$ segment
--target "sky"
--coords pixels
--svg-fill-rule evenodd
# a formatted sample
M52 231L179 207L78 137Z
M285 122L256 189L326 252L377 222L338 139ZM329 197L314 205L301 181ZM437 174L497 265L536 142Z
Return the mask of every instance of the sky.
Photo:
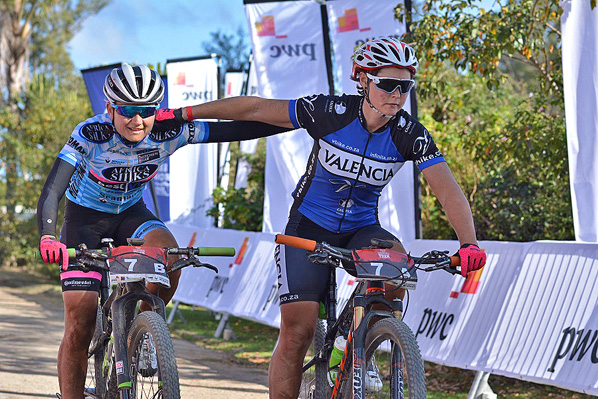
M247 32L247 24L242 0L113 0L98 13L84 20L80 31L76 33L69 45L69 50L76 69L83 69L122 62L141 64L165 64L168 59L185 58L206 55L201 43L210 39L210 32L221 30L227 33L234 33L240 25Z

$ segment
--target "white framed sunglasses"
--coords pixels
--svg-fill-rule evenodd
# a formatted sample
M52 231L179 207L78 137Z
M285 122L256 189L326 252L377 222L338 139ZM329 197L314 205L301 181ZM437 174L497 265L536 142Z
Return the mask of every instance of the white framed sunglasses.
M412 79L402 79L387 77L379 77L366 72L366 76L375 84L377 88L385 92L390 94L399 89L400 94L407 94L414 86L416 82Z

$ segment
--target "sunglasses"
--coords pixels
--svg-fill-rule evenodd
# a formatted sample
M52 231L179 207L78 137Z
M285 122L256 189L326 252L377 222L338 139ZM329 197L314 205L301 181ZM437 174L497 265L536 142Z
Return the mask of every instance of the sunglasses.
M127 105L111 104L117 113L127 118L132 118L139 114L142 118L146 118L155 115L160 105Z
M380 77L372 75L366 72L366 76L373 81L377 88L389 94L394 92L398 87L400 94L406 94L415 86L415 81L411 79L401 79L386 77Z

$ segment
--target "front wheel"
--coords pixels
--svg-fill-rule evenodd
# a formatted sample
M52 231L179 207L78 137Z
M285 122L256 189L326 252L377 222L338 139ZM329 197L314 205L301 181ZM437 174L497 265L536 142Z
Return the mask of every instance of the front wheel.
M366 357L366 376L365 381L366 393L365 397L369 399L390 398L426 399L426 387L424 375L424 365L417 342L412 332L404 322L393 318L388 318L376 322L369 330L366 335L365 351Z
M128 356L130 368L130 374L133 393L132 397L139 399L149 398L180 399L180 394L178 372L173 347L168 328L163 318L158 313L148 311L139 314L134 320L131 326L128 338Z
M332 389L329 384L327 375L328 371L329 356L329 352L325 354L325 360L318 361L310 368L303 372L299 396L299 399L329 399ZM313 341L308 352L308 358L313 357L321 351L325 344L326 328L323 320L318 319L317 321L315 333Z

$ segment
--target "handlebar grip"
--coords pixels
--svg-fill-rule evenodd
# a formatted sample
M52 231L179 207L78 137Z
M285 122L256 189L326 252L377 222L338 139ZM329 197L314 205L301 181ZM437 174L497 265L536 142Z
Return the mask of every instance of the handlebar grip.
M450 266L453 267L460 266L460 260L461 260L459 256L451 256L450 259Z
M75 258L76 256L76 251L78 251L74 248L69 248L67 249L69 258ZM36 261L41 260L42 260L41 254L39 250L35 250L34 253L34 258Z
M235 256L235 248L231 247L197 247L197 255L200 256Z
M302 249L309 251L314 251L316 248L316 241L306 239L293 236L286 235L280 234L275 235L275 241L276 243L290 246Z

